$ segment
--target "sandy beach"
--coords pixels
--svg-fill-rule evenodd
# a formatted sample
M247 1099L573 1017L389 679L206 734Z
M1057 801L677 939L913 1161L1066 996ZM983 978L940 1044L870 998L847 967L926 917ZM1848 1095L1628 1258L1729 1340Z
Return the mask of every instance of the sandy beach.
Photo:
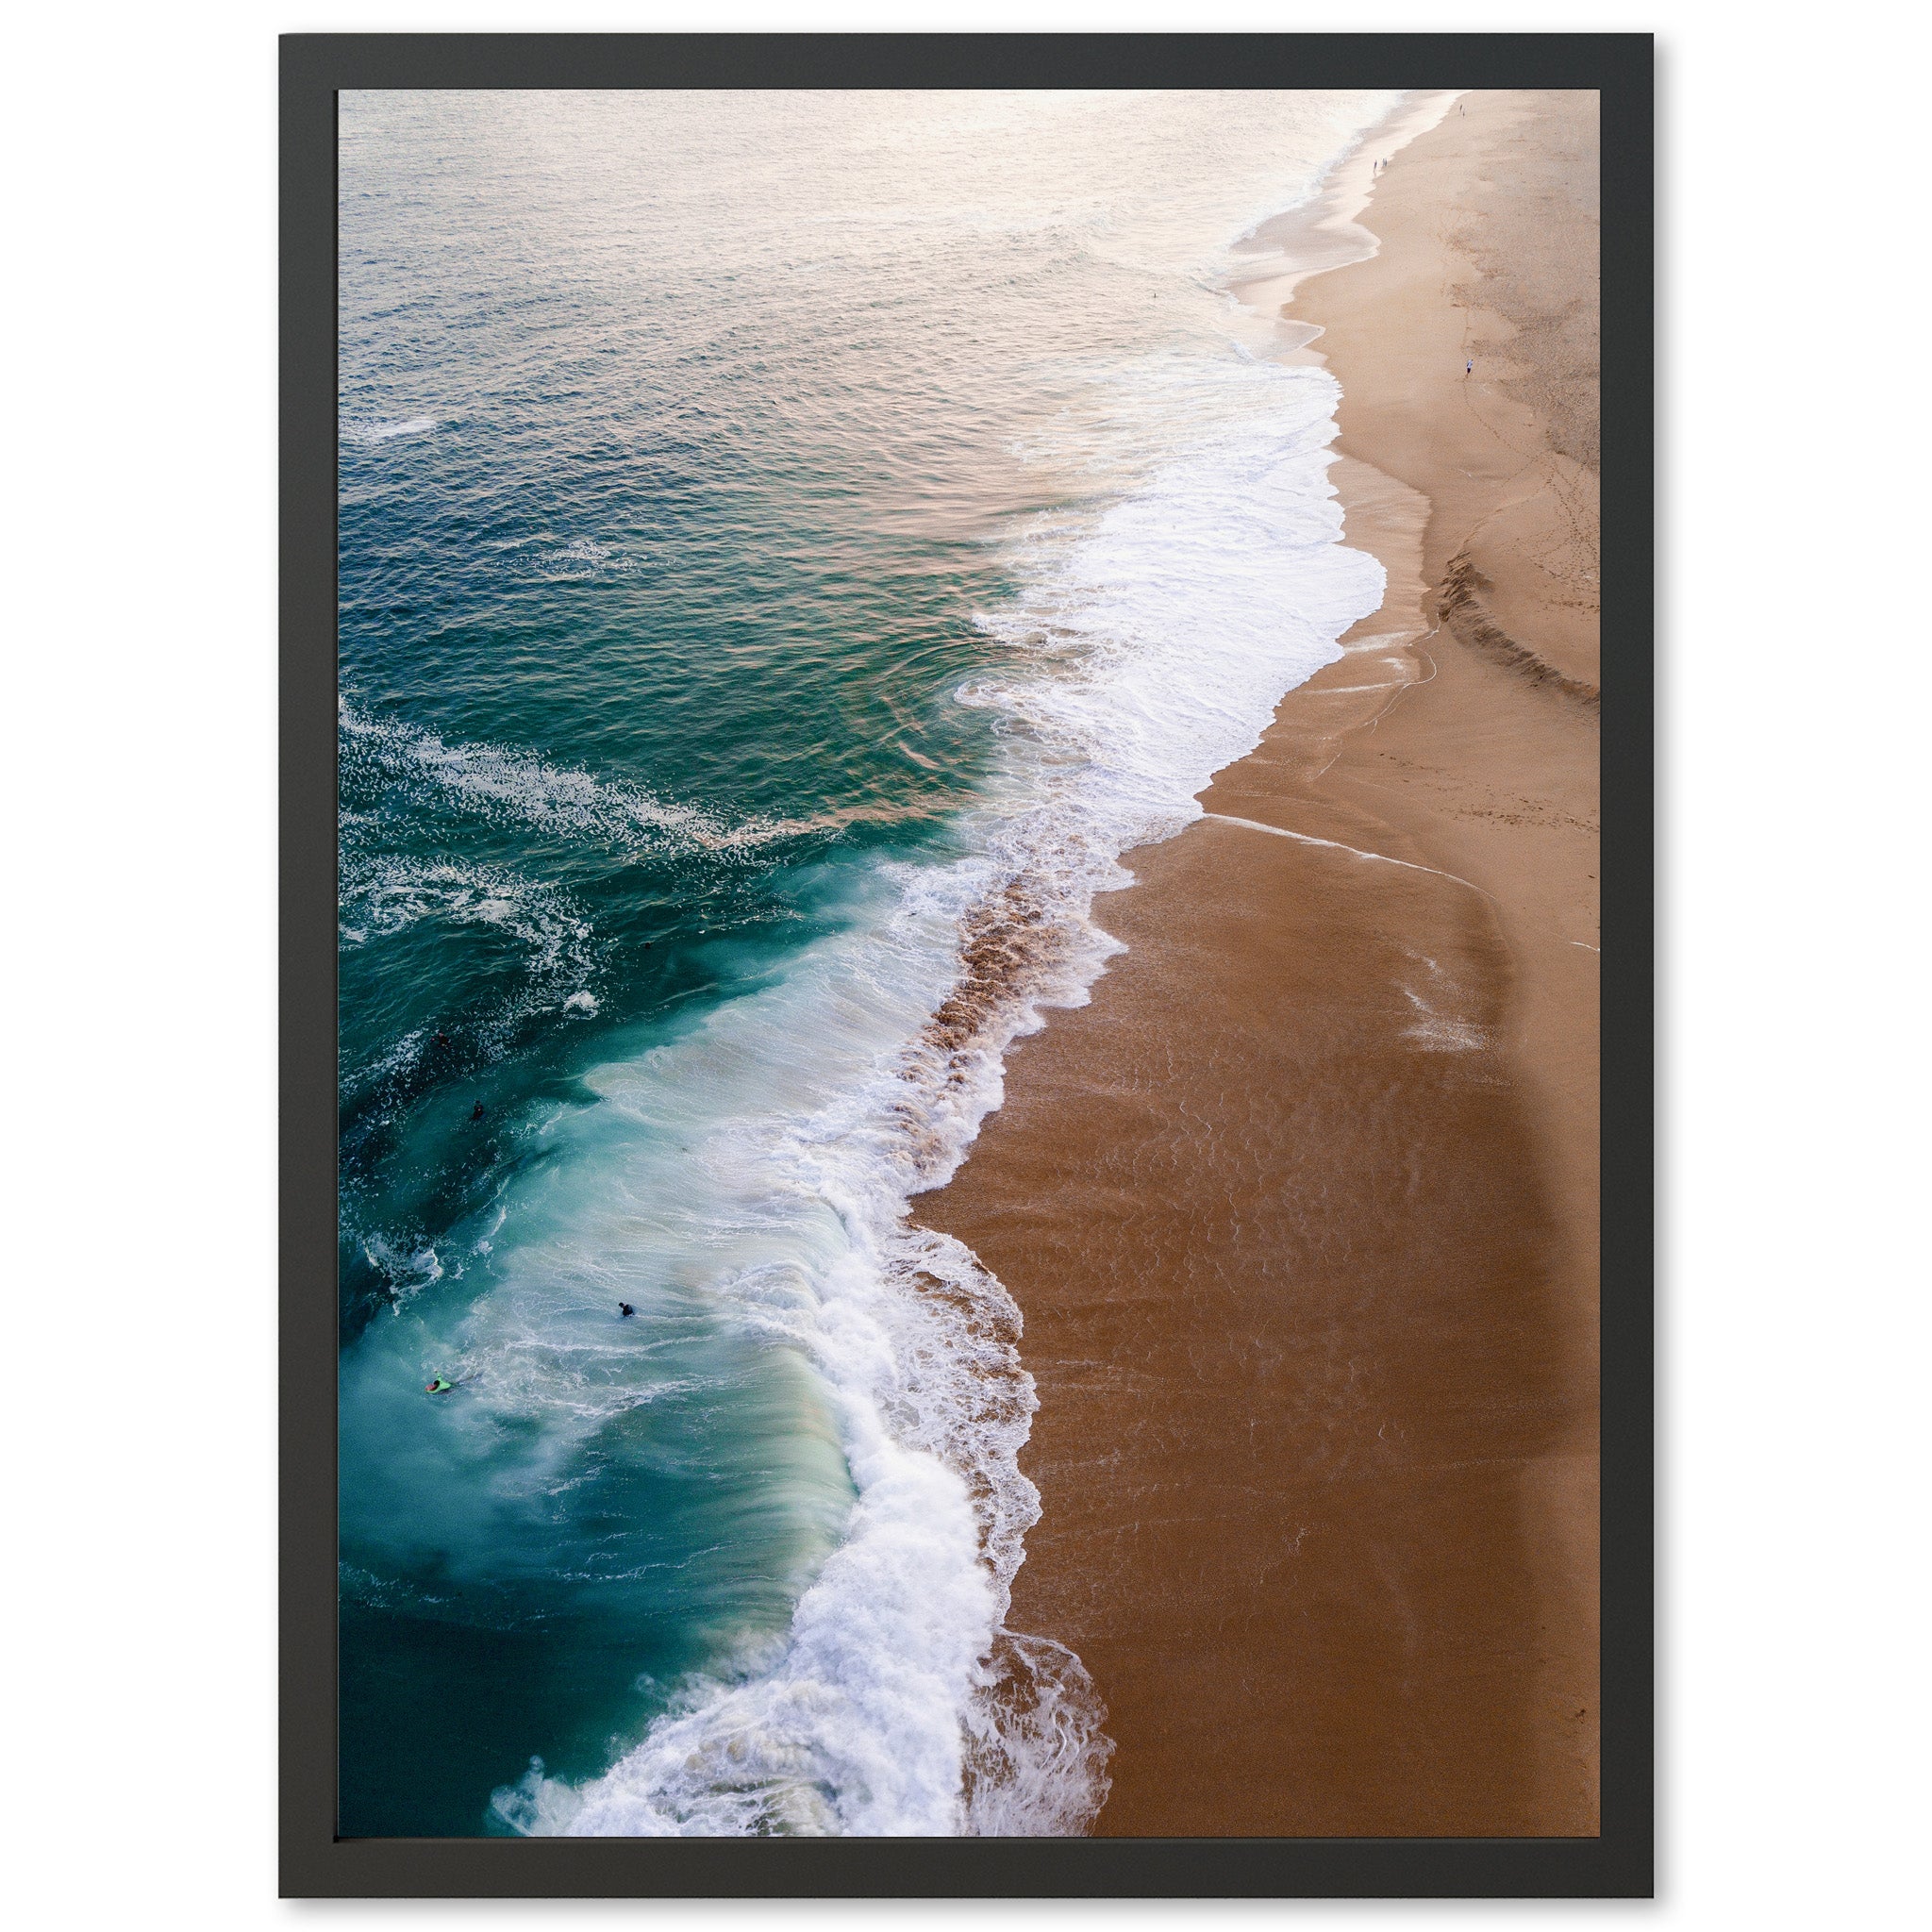
M1097 903L1098 920L1124 944L1091 998L1010 1053L1005 1099L955 1182L919 1204L921 1220L967 1241L1018 1299L1041 1404L1023 1465L1043 1496L1009 1621L1074 1647L1108 1705L1113 1789L1095 1828L1111 1835L1591 1834L1596 1830L1597 912L1596 96L1473 93L1391 157L1360 217L1380 252L1294 284L1287 314L1342 384L1337 481L1350 543L1374 552L1390 574L1385 606L1347 636L1344 658L1287 697L1262 744L1201 794L1208 816L1173 841L1128 855L1136 885ZM1278 295L1258 270L1250 303Z

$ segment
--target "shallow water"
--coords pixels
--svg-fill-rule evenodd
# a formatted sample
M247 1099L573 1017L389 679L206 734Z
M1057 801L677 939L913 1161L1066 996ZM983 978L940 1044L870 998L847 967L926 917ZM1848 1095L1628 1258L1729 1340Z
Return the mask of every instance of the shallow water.
M1081 1830L1105 1791L1105 1721L1075 1658L1001 1631L1035 1497L1015 1463L1033 1406L1011 1301L963 1248L907 1229L907 1199L946 1177L999 1092L1001 1049L1046 1003L1078 1001L1110 947L1086 913L1125 846L1186 822L1207 775L1254 744L1277 701L1380 596L1380 568L1343 547L1326 475L1335 386L1320 370L1270 361L1273 329L1224 292L1234 242L1311 187L1391 99L1378 95L344 94L341 101L341 1827L344 1833Z

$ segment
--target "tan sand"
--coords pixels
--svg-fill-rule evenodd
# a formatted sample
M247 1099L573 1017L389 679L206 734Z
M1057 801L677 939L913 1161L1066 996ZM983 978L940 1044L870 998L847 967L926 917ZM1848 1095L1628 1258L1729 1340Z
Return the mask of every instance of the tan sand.
M1129 861L1139 883L1096 908L1125 945L1091 999L1011 1053L1006 1105L924 1219L966 1240L1017 1296L1041 1403L1024 1464L1043 1493L1011 1621L1072 1645L1108 1703L1114 1788L1096 1827L1107 1834L1566 1834L1596 1831L1596 104L1594 95L1478 94L1397 153L1362 217L1381 253L1300 283L1291 308L1344 386L1338 479L1351 542L1374 550L1391 573L1384 608L1349 635L1346 658L1285 700L1262 745L1202 795L1210 818Z

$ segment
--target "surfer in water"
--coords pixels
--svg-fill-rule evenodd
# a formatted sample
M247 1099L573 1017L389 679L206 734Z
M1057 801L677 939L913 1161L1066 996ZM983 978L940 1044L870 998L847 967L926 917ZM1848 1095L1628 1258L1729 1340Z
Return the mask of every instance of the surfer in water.
M634 1316L636 1312L634 1306L625 1302L619 1302L620 1318L628 1318Z

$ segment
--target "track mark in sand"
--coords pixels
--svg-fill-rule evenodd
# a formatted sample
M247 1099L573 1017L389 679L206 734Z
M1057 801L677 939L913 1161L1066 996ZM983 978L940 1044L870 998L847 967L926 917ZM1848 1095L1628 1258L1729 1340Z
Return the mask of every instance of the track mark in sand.
M1362 859L1378 862L1444 877L1495 903L1494 895L1463 877L1434 868L1336 841L1231 815L1208 812L1203 818L1285 838L1296 841L1341 851Z
M1466 546L1450 560L1437 593L1441 624L1465 643L1481 650L1539 686L1543 686L1594 712L1601 705L1599 687L1563 674L1534 650L1512 638L1494 622L1477 591L1478 574Z

